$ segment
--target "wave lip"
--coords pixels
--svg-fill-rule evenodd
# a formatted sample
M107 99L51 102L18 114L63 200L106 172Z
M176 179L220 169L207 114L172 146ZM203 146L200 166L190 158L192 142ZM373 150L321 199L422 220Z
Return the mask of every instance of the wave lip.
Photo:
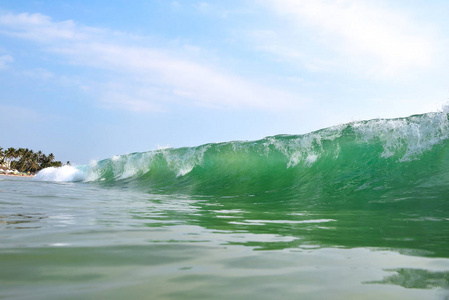
M86 174L81 170L75 167L71 166L63 166L58 168L52 167L46 168L38 172L34 178L34 180L41 181L66 182L83 181L86 179Z

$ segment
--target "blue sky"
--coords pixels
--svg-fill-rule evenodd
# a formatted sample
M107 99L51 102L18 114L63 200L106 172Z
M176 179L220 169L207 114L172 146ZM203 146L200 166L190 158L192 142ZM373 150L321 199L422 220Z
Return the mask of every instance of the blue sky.
M80 1L18 1L0 1L0 127L0 147L23 147L54 153L57 159L81 164L119 154L152 150L158 147L178 147L233 140L253 140L276 134L299 134L338 124L362 119L398 117L438 110L449 100L449 38L449 1L251 0L229 1Z

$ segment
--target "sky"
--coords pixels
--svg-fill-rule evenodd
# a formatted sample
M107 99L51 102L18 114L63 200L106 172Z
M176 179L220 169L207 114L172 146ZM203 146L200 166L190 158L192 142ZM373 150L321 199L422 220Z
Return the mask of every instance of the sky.
M368 119L401 117L440 110L449 100L449 2L445 0L394 0L389 1L341 0L231 0L223 1L101 0L41 1L22 0L10 1L0 0L0 146L32 149L54 154L57 160L83 164L121 154L148 151L163 147L180 147L235 140L255 140L278 134L302 134L338 124Z

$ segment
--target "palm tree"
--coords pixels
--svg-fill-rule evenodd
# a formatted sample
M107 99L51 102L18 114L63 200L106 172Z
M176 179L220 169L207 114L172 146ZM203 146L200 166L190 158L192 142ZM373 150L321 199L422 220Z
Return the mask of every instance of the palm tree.
M58 167L62 166L61 161L55 161L55 157L53 153L51 153L47 156L41 151L35 152L27 148L20 148L16 149L12 147L5 150L0 146L0 166L3 165L9 169L16 169L21 172L36 172L47 167ZM67 164L71 164L68 161Z
M4 162L4 152L2 147L0 147L0 166L2 166Z
M23 148L19 148L16 152L16 157L19 160L15 160L12 165L16 169L21 172L29 171L28 170L32 162L34 159L34 152L28 148L24 149Z
M33 150L26 148L26 152L24 156L22 157L23 159L23 165L21 169L23 169L20 171L24 172L29 171L30 167L31 169L31 164L33 163L34 159L34 154Z
M30 157L27 170L24 171L29 172L35 172L40 169L39 168L40 166L38 162L39 156L37 153L33 153Z
M35 153L35 155L34 159L38 166L39 166L39 170L43 162L43 158L44 154L39 149L39 151Z
M16 149L12 147L9 147L4 153L5 158L6 162L6 166L9 170L11 167L11 161L18 156L16 156Z
M52 154L51 152L48 156L44 156L44 161L43 165L41 165L42 168L58 166L57 164L58 162L53 160L55 159L53 152Z

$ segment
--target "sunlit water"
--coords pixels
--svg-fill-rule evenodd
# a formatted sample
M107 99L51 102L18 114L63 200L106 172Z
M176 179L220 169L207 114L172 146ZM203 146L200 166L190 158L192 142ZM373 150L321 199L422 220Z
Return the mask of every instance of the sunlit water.
M0 299L449 299L449 217L445 211L434 213L414 207L409 210L393 205L387 209L376 206L343 209L339 206L317 207L301 205L292 200L275 202L275 196L266 197L249 195L244 197L167 195L156 194L97 183L62 183L40 182L25 178L0 176Z

